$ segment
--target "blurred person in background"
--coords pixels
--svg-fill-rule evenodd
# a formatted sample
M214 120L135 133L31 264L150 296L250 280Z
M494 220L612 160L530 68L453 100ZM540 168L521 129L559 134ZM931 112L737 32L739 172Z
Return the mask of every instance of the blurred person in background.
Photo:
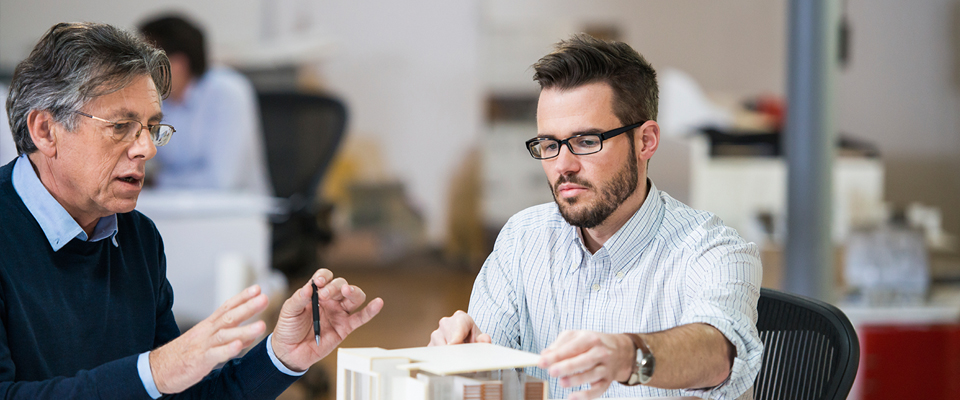
M10 127L6 112L0 112L0 165L5 164L14 159L17 155L16 149L10 129ZM8 87L4 83L0 82L0 104L5 110L8 91Z
M348 334L374 317L383 306L377 298L361 309L366 297L361 289L321 268L281 306L274 331L240 358L233 359L265 332L264 321L242 324L267 307L267 298L255 284L230 299L206 319L181 335L173 315L173 290L166 276L166 260L160 235L152 221L134 209L143 184L145 163L171 138L175 128L162 122L161 100L170 91L170 66L164 53L132 34L104 24L60 23L51 28L14 72L7 108L19 157L0 168L0 317L0 399L155 399L163 395L195 399L275 398L311 366L334 350ZM311 307L312 283L319 287L321 336L315 343Z
M254 88L246 78L237 72L224 66L208 67L208 56L203 32L197 25L180 16L168 15L148 20L139 26L139 30L148 41L166 52L171 64L171 94L163 103L164 120L177 127L177 139L157 154L152 171L156 186L161 189L213 189L270 195L272 191L267 173L259 109Z
M752 387L758 373L763 349L756 327L761 271L758 246L748 243L711 213L691 209L658 189L647 177L647 164L658 148L660 133L657 121L658 90L655 71L645 59L625 43L602 41L581 33L561 43L534 65L534 78L541 86L537 112L538 136L525 143L532 157L541 161L556 202L528 208L513 216L502 229L475 282L467 314L461 311L442 319L429 345L486 342L542 354L538 368L528 368L526 373L550 381L550 398L584 399L602 397L691 396L720 399L752 398Z

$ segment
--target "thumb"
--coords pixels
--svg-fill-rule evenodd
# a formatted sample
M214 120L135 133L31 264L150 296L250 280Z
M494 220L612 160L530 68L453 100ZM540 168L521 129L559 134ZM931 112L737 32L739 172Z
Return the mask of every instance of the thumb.
M309 280L304 286L299 289L288 299L284 303L281 310L281 316L298 315L307 307L309 306L312 299L313 289Z

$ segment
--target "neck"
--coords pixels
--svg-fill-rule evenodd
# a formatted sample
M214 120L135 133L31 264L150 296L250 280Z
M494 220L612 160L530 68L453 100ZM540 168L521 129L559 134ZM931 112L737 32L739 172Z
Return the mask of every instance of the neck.
M95 215L87 215L83 213L77 208L64 201L63 191L70 189L61 185L50 167L49 160L37 151L28 156L34 171L45 188L79 225L84 230L88 237L91 237L100 217Z
M591 228L580 228L581 233L586 247L592 254L597 252L604 244L611 237L625 225L628 220L638 211L644 202L649 191L650 186L645 177L642 180L643 184L643 188L639 188L632 194L608 217L598 226Z

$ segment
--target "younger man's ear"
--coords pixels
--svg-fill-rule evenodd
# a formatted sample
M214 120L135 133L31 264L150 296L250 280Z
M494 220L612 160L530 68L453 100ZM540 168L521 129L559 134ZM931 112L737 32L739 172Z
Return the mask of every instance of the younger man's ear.
M655 121L648 121L639 127L637 133L634 134L635 146L638 158L645 160L649 160L657 150L660 138L659 124Z

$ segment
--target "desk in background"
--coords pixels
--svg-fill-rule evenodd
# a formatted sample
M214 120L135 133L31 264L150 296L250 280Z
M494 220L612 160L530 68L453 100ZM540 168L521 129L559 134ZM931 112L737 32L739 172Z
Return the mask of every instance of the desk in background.
M173 310L181 327L191 326L210 315L221 303L252 283L259 283L267 295L287 289L284 278L270 269L270 244L271 236L269 215L277 210L278 200L268 197L228 192L202 191L166 191L144 190L139 197L137 209L153 220L162 236L167 264L167 277L175 292Z

